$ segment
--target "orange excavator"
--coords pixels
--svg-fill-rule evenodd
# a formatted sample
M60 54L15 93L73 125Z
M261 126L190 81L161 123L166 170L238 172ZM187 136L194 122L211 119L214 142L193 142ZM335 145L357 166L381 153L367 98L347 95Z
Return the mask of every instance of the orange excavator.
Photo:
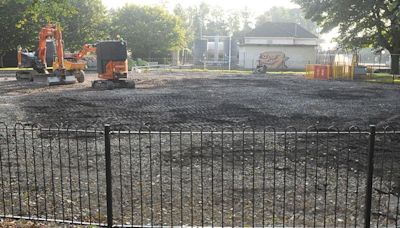
M24 51L20 48L18 48L18 64L19 68L33 68L41 76L46 76L49 85L67 84L71 84L77 81L80 83L84 82L84 70L86 67L86 62L77 59L67 60L64 57L64 45L61 28L55 24L49 24L42 28L39 34L39 43L37 51L35 53ZM17 79L22 78L21 76L28 71L17 71ZM33 80L33 74L29 74L29 79ZM53 66L52 70L47 66L51 64ZM51 58L54 53L56 57ZM47 61L53 61L49 64Z
M89 53L96 52L97 62L97 67L98 77L102 80L94 80L91 87L104 89L125 88L135 88L134 82L127 80L128 71L127 50L127 43L122 40L101 41L94 44L85 44L80 52L69 57L64 56L64 46L61 28L57 25L53 24L49 24L42 28L39 34L39 46L37 52L32 52L24 51L19 46L18 51L18 66L22 69L33 68L35 72L39 73L39 76L47 76L47 81L49 85L69 84L77 82L81 83L85 81L85 75L84 70L87 64L82 58ZM30 70L19 70L16 75L17 79L28 78L33 81L34 75ZM48 69L51 63L52 70Z
M127 79L128 73L127 48L127 43L122 40L110 40L108 41L100 41L95 44L85 44L80 52L77 54L75 56L76 61L80 61L84 56L91 52L96 52L98 78L102 80L96 80L92 82L92 87L100 89L128 88L135 88L135 83L132 81Z

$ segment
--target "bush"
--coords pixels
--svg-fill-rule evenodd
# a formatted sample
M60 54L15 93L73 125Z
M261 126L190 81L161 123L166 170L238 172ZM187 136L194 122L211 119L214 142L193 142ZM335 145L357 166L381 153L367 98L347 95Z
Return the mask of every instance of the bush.
M139 58L136 60L134 60L130 58L128 60L128 68L131 69L133 68L131 67L138 66L147 66L148 64L148 62L143 60Z
M139 58L136 60L136 65L139 66L147 66L148 64L148 62L143 60Z

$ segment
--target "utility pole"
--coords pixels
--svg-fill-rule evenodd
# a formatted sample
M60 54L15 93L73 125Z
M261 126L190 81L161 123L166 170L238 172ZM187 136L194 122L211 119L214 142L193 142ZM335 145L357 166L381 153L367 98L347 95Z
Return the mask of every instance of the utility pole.
M229 39L229 51L228 64L228 68L230 72L231 69L231 62L232 48L232 37L230 34Z

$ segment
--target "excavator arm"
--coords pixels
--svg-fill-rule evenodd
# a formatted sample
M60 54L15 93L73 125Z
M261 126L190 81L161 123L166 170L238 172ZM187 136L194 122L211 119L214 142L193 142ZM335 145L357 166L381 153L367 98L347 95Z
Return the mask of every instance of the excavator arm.
M22 63L22 48L23 47L19 46L17 48L17 55L18 67L21 67Z
M50 24L48 24L48 25L42 28L39 34L39 41L38 56L39 60L43 63L44 67L47 68L46 53L46 43L47 39L53 38L55 41L56 45L57 65L59 69L60 70L64 69L64 47L61 30L58 25Z
M86 44L84 45L83 45L82 49L79 53L75 55L75 59L77 60L81 60L83 57L89 53L96 52L96 45L92 44Z

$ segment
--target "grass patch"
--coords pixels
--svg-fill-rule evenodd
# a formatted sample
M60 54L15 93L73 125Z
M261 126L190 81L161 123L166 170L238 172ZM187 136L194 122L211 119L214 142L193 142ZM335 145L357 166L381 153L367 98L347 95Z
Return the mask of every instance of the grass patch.
M7 68L0 68L0 71L14 71L21 70L23 69L19 69L21 68L14 67L11 67ZM32 68L24 68L23 70L27 70L32 70Z
M20 71L25 70L23 71L29 70L33 70L33 68L20 68L14 67L10 67L8 68L0 68L0 71ZM48 67L47 70L51 70L53 69L52 67Z
M169 72L186 72L191 73L189 72L198 73L208 72L213 73L232 74L237 74L248 75L253 74L253 71L251 70L228 70L210 69L160 69ZM307 72L301 71L273 71L271 72L267 72L267 74L274 75L303 75Z
M372 76L374 78L389 78L387 77L393 78L393 75L388 73L373 73Z
M285 75L304 75L307 73L303 71L279 71L277 72L267 72L267 74Z
M369 82L380 83L388 83L392 84L392 83L396 84L400 84L400 75L395 75L393 80L393 75L388 73L375 73L371 75L365 80Z
M206 72L213 73L232 74L238 74L247 75L252 74L252 71L248 70L228 70L210 69L166 69L160 68L160 70L168 72L176 72L195 73L208 73Z

